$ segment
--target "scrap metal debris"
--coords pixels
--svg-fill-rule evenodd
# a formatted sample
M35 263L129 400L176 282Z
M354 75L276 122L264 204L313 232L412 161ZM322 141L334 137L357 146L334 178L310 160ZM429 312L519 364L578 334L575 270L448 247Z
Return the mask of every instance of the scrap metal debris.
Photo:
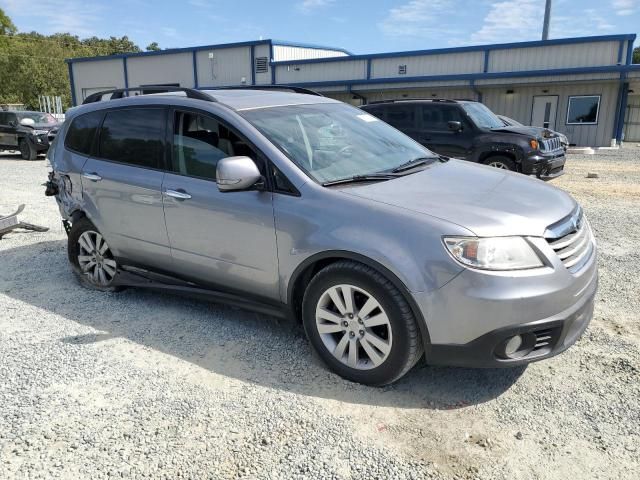
M18 215L23 212L25 205L23 204L18 207L16 212L7 216L0 216L0 239L2 239L4 235L16 229L22 229L39 232L45 232L49 230L49 228L36 225L24 222L18 221Z

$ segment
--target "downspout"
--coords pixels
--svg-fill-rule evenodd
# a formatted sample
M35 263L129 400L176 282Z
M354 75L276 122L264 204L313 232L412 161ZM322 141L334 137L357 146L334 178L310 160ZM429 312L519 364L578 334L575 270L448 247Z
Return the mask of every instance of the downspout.
M362 105L366 105L368 102L367 103L367 98L360 94L352 90L351 86L349 86L348 91L348 93L360 100Z
M475 79L471 79L473 80L470 80L470 87L476 96L478 102L482 103L483 99L482 93L477 87L475 84Z

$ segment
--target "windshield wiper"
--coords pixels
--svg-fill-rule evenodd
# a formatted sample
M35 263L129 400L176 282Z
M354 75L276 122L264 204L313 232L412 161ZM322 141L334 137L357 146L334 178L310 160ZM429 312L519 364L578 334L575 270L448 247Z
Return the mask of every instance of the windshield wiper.
M436 159L442 162L448 161L450 158L440 155L435 155L433 156L416 158L412 160L398 166L391 170L392 173L396 173L411 169L415 167L432 163Z
M357 175L340 179L333 180L322 183L323 186L328 186L351 183L364 182L372 182L390 180L398 177L397 176L389 173L372 173L374 174Z

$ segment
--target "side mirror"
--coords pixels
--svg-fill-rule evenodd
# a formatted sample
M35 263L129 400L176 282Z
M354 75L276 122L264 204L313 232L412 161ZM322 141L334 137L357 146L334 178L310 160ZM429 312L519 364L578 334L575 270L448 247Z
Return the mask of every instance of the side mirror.
M35 121L33 119L29 118L23 118L20 120L20 124L24 126L33 126L35 125Z
M236 156L224 158L218 161L216 169L216 182L221 192L238 191L246 190L254 186L263 180L263 178L254 162L251 158L244 156Z
M456 132L458 132L462 130L462 125L460 121L450 121L449 120L448 125L449 130Z

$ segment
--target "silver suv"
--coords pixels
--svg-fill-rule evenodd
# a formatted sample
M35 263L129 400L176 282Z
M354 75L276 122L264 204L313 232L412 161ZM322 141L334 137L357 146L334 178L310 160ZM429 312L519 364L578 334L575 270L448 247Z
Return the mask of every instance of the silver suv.
M77 275L87 285L107 292L132 285L197 295L301 321L311 344L332 370L347 379L372 385L386 385L405 375L424 354L429 364L481 367L514 366L546 358L564 351L578 339L591 320L597 284L596 244L582 209L568 194L537 179L436 155L374 116L348 105L301 89L260 87L201 91L186 89L136 96L121 90L94 95L69 113L48 155L52 166L47 193L56 197L68 235L68 257Z

